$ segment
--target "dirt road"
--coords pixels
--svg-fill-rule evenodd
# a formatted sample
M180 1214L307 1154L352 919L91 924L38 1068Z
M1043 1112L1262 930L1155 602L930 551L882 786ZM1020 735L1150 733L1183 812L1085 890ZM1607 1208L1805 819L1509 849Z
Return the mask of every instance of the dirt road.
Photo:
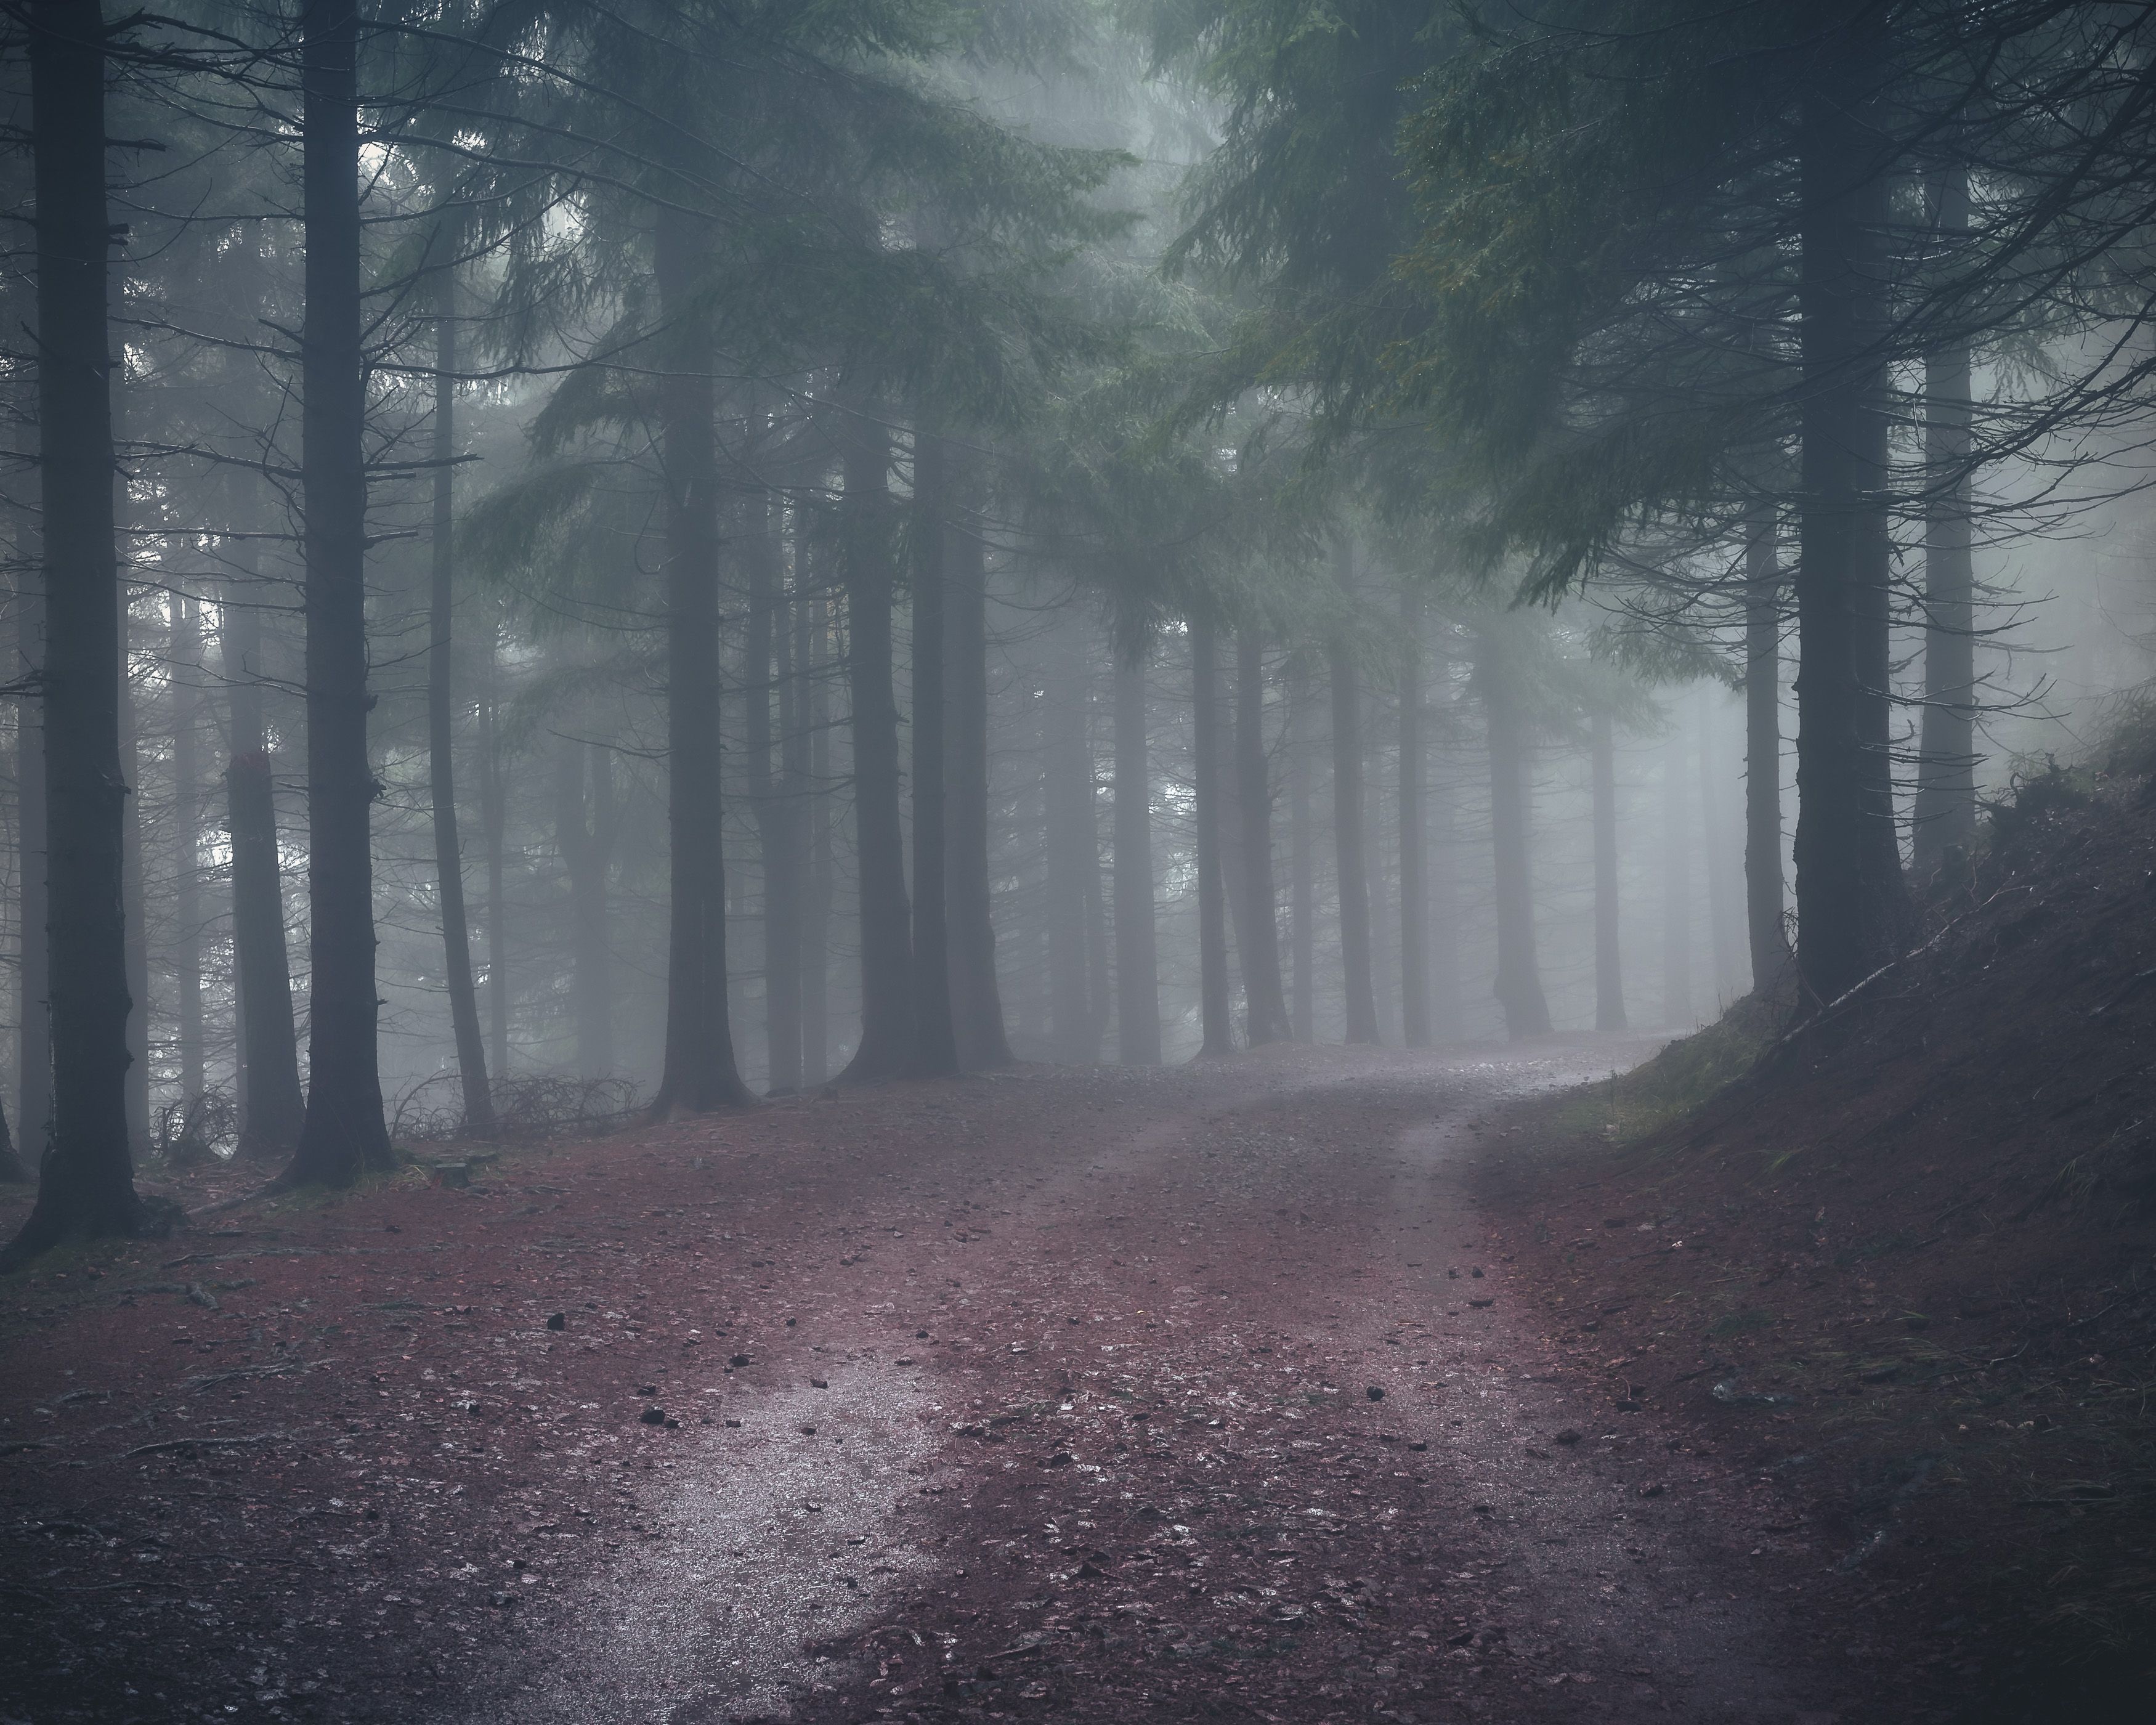
M1477 1138L1522 1095L1605 1073L1645 1050L1609 1044L1451 1061L1303 1050L1163 1073L1042 1070L805 1102L506 1162L470 1193L411 1188L253 1219L217 1266L237 1289L213 1313L152 1291L146 1254L104 1266L112 1288L43 1318L0 1438L34 1430L49 1446L1 1462L19 1624L5 1699L21 1717L418 1718L511 1722L1050 1718L1853 1720L1846 1647L1820 1648L1788 1577L1762 1574L1748 1483L1568 1377L1469 1196ZM60 1400L128 1338L133 1366L88 1423ZM195 1353L229 1337L217 1361L251 1399L244 1413L208 1417ZM85 1635L80 1600L95 1589L100 1635Z

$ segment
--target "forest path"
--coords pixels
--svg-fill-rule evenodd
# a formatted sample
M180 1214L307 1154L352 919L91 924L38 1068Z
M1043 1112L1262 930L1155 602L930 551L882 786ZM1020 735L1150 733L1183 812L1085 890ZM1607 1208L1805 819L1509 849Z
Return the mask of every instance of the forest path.
M942 1718L1401 1720L1667 1717L1797 1723L1838 1717L1748 1570L1739 1484L1563 1377L1538 1320L1491 1255L1466 1185L1476 1133L1509 1101L1604 1074L1650 1051L1635 1042L1450 1059L1291 1050L1165 1074L1040 1071L886 1096L938 1122L925 1134L860 1099L860 1133L834 1136L846 1164L750 1202L765 1247L843 1207L851 1250L808 1280L779 1275L766 1297L800 1318L766 1335L725 1402L742 1426L698 1434L647 1551L604 1568L555 1609L563 1636L442 1716L505 1721Z

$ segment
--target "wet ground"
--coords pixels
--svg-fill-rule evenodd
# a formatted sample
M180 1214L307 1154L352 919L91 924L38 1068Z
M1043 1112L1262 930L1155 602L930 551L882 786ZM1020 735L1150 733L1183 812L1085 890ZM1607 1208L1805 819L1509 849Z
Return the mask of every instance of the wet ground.
M0 1448L11 1630L0 1691L11 1717L716 1722L757 1719L1861 1720L1872 1647L1808 1610L1805 1577L1822 1568L1774 1495L1566 1365L1469 1196L1479 1142L1517 1099L1630 1065L1646 1044L1589 1044L1450 1060L1301 1050L1162 1073L1037 1070L783 1106L496 1163L468 1191L416 1186L218 1220L221 1232L49 1274L16 1301Z

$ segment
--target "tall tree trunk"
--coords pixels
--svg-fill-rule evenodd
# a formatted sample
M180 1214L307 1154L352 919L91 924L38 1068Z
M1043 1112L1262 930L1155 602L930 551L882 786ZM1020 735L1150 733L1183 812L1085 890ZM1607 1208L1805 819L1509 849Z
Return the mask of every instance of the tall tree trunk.
M1912 844L1915 873L1922 880L1935 873L1949 845L1966 850L1974 839L1977 694L1974 661L1975 620L1968 460L1972 445L1971 357L1967 343L1957 343L1927 357L1925 384L1926 441L1924 695ZM1967 173L1958 169L1934 177L1935 227L1941 241L1951 246L1966 239L1970 218Z
M1264 726L1265 691L1262 637L1248 625L1239 630L1235 745L1244 900L1236 935L1245 982L1247 1042L1253 1047L1291 1037L1279 960L1276 894L1272 863L1271 814L1272 794Z
M201 798L198 726L202 671L198 614L194 599L176 590L168 595L171 649L170 679L173 728L173 807L172 840L175 860L173 957L181 1098L184 1103L202 1096L206 1085L203 996L200 868Z
M870 1081L903 1076L914 1066L915 1035L911 911L906 873L892 629L894 576L888 472L889 435L857 403L842 409L844 578L847 598L848 677L851 703L861 990L861 1037L841 1081Z
M1851 95L1875 60L1876 21L1861 26L1840 52L1843 69L1805 100L1799 119L1801 263L1799 287L1802 452L1796 590L1799 632L1797 869L1799 969L1810 1006L1835 999L1891 956L1907 912L1896 842L1887 743L1887 535L1881 497L1887 458L1886 382L1876 339L1883 322L1888 184Z
M968 528L948 532L946 593L948 770L946 803L948 842L946 861L946 890L955 1027L960 1060L967 1070L985 1070L1012 1064L996 966L996 937L992 918L989 858L988 699L985 548L978 531Z
M1344 635L1334 642L1331 655L1334 832L1339 920L1346 1002L1346 1040L1351 1045L1378 1043L1379 1029L1373 977L1368 877L1367 855L1360 678L1353 642ZM1342 536L1335 550L1335 576L1345 593L1353 594L1353 544Z
M1414 1050L1431 1045L1427 925L1428 893L1425 865L1426 823L1424 798L1426 764L1424 742L1424 636L1422 595L1410 586L1402 593L1402 669L1399 685L1399 795L1402 1029L1404 1045Z
M588 1080L608 1076L613 1069L612 957L608 936L608 883L616 815L609 752L600 745L564 739L556 755L556 842L570 882L572 924L572 991L578 1073Z
M811 796L804 658L807 639L801 577L797 572L793 600L781 593L774 629L774 675L778 691L779 770L777 793L778 818L766 844L766 867L786 879L775 905L767 899L767 949L775 953L778 968L767 976L767 988L773 991L772 1018L774 1027L768 1081L774 1093L797 1093L803 1086L805 1024L804 975L807 917L809 888L808 833Z
M18 1067L20 1082L13 1162L0 1161L0 1178L14 1183L33 1179L44 1157L51 1102L46 912L45 798L42 700L36 692L43 665L44 608L41 583L24 573L15 598L14 652L7 672L18 683L16 777L19 930ZM24 537L36 530L25 523Z
M128 1063L125 1101L131 1147L138 1156L151 1144L149 1091L150 994L141 790L139 718L131 678L131 608L127 603L128 562L121 556L119 667L121 758L124 782L131 788L122 808L122 885L127 981L131 1005L127 1029ZM125 480L119 483L119 510L125 510ZM124 529L126 519L116 511L117 524Z
M745 1104L752 1099L740 1076L731 1029L718 750L720 692L718 490L711 336L701 301L710 240L708 223L679 207L665 207L654 220L654 275L666 336L663 374L658 385L661 456L666 485L670 926L667 1014L662 1078L651 1110L657 1118Z
M1147 741L1146 662L1142 654L1116 655L1115 671L1113 824L1113 913L1116 947L1116 1014L1119 1059L1126 1065L1158 1065L1163 1057L1158 999L1155 886L1151 824L1151 783Z
M1748 511L1745 608L1745 732L1746 737L1745 866L1748 941L1754 990L1766 990L1778 983L1792 957L1784 920L1785 894L1782 844L1779 644L1781 583L1773 505L1760 501Z
M941 437L932 431L916 434L912 636L913 887L914 1071L927 1077L952 1074L960 1070L952 984L952 950L948 931L948 701L946 690L947 578L951 532L947 516L952 496L949 449Z
M511 1067L511 1030L513 999L508 952L509 912L506 880L508 763L500 731L499 621L489 618L478 706L478 744L481 834L487 895L487 993L491 1072L495 1080L506 1081Z
M357 0L305 0L302 14L305 321L302 341L311 983L309 1085L305 1123L282 1183L350 1185L365 1172L393 1168L379 1084L370 813L378 788L368 757L365 570L367 494L362 442L365 402L361 337Z
M235 984L245 1055L239 1151L246 1158L268 1160L288 1155L297 1144L305 1115L291 993L271 755L269 752L263 691L265 680L259 601L251 584L228 586L223 608L223 672L230 693L230 755L226 779L232 849L232 891Z
M829 602L819 592L801 601L798 656L802 665L808 788L803 803L808 822L808 846L802 940L803 1087L821 1087L829 1076L829 933L833 909L835 870L831 839L831 769L827 675L831 656Z
M1290 836L1291 977L1290 986L1290 1024L1294 1040L1306 1044L1315 1041L1316 895L1314 824L1312 809L1312 738L1310 733L1310 688L1306 663L1299 653L1289 658L1286 694L1288 734L1286 743Z
M123 784L118 730L120 588L113 509L115 465L108 366L104 20L93 0L37 0L29 36L36 211L38 414L46 612L44 677L54 1102L50 1141L35 1208L0 1258L8 1269L71 1235L129 1235L141 1232L148 1214L135 1192L124 1101L128 1008L121 882Z
M1591 721L1591 762L1594 896L1594 936L1597 1030L1609 1034L1628 1029L1620 964L1618 846L1613 722L1606 713L1595 713Z
M1194 797L1199 930L1202 1043L1200 1058L1233 1052L1229 983L1224 886L1222 875L1221 786L1223 770L1220 746L1216 633L1211 621L1194 618L1188 627L1192 663Z
M758 492L742 500L740 540L748 593L744 652L743 773L757 831L762 888L763 956L767 1087L774 1094L794 1094L801 1084L800 942L803 885L795 829L800 819L798 802L775 757L790 746L790 629L784 614L783 552L776 511L770 496ZM774 696L780 710L776 743L772 724Z
M1093 1064L1100 1056L1088 977L1087 873L1099 870L1092 761L1087 728L1086 675L1079 619L1066 609L1044 634L1041 759L1051 1035L1058 1060L1069 1064Z
M1491 770L1491 802L1497 959L1494 993L1503 1014L1508 1037L1514 1040L1548 1034L1552 1028L1538 971L1534 931L1526 742L1515 672L1508 648L1491 630L1482 634L1477 675L1485 708Z
M454 275L446 277L439 290L442 303L436 321L436 369L434 406L428 716L431 806L446 978L466 1132L485 1137L495 1132L495 1122L471 966L454 775L454 487L455 379L458 361Z
M1691 986L1692 896L1691 877L1691 843L1686 807L1683 730L1678 726L1665 745L1661 766L1662 825L1661 876L1663 892L1662 944L1663 963L1662 1019L1666 1027L1689 1029L1697 1020Z
M1464 1034L1458 932L1457 858L1455 845L1456 788L1449 772L1440 776L1433 788L1430 829L1430 965L1431 1025L1434 1040L1440 1045L1460 1040Z

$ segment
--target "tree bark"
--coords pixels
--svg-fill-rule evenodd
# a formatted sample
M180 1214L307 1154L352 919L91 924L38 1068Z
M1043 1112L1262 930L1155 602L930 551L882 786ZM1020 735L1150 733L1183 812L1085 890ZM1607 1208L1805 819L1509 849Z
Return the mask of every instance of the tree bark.
M1888 218L1887 177L1871 157L1852 90L1868 69L1874 24L1842 49L1843 69L1805 99L1799 118L1801 264L1798 293L1802 372L1799 557L1795 583L1799 632L1797 869L1798 968L1810 1006L1835 999L1891 956L1907 910L1893 824L1891 768L1887 749L1887 534L1881 498L1887 458L1886 381L1877 348L1887 276L1881 239Z
M1779 645L1781 578L1772 505L1762 502L1748 511L1746 561L1744 691L1746 721L1745 872L1748 944L1754 990L1766 990L1778 983L1792 958L1784 919L1785 896L1782 846Z
M181 1098L184 1103L202 1096L205 1086L200 877L201 800L199 748L200 634L196 601L177 590L167 595L171 646L170 677L173 730L174 943L175 1002Z
M1247 625L1239 631L1235 743L1244 896L1243 914L1236 932L1245 983L1246 1040L1252 1047L1291 1038L1279 959L1276 893L1272 862L1271 814L1272 794L1264 726L1265 691L1262 637Z
M946 596L950 531L946 516L952 500L949 449L940 435L926 430L916 436L911 702L913 894L912 908L914 1071L922 1076L946 1076L960 1070L952 985L947 860L949 839L946 668L947 635Z
M230 757L225 778L232 846L232 899L236 988L245 1055L239 1151L243 1157L265 1161L289 1154L297 1143L305 1114L291 993L273 774L264 715L262 628L257 596L235 583L227 588L223 607L223 672L230 693Z
M800 601L797 656L803 669L803 701L808 768L803 803L808 825L808 847L802 942L803 1086L806 1088L820 1088L829 1077L829 934L834 898L834 866L831 841L831 770L828 697L825 680L829 662L830 632L828 601L819 593Z
M1199 929L1202 1042L1199 1057L1233 1053L1221 829L1222 773L1215 629L1210 620L1193 619L1188 627L1192 663L1194 798Z
M466 1132L485 1137L494 1133L495 1122L471 965L454 775L454 487L455 377L458 362L454 276L439 288L442 303L436 321L436 368L434 405L428 716L431 808L447 987Z
M1477 675L1485 708L1491 771L1491 802L1497 960L1494 988L1510 1040L1547 1034L1552 1027L1538 973L1535 940L1524 722L1508 649L1491 631L1482 634Z
M670 927L667 1017L662 1078L651 1111L658 1118L747 1104L752 1099L739 1075L731 1030L718 751L720 694L718 491L711 341L707 313L698 304L711 243L707 223L689 211L662 207L654 221L654 272L665 333L662 375L659 382L661 456L666 486Z
M1927 357L1925 384L1928 489L1925 509L1925 682L1912 838L1914 870L1920 880L1935 874L1950 845L1966 852L1974 839L1977 696L1974 654L1975 616L1968 461L1971 447L1973 416L1970 353L1966 343L1957 343ZM1966 238L1970 217L1967 173L1957 170L1938 175L1933 182L1938 234L1948 245Z
M1404 1045L1412 1049L1429 1048L1432 1040L1429 999L1428 894L1425 865L1426 824L1424 796L1426 762L1424 740L1424 691L1423 604L1421 593L1409 586L1402 591L1402 668L1399 686L1399 794L1402 1030Z
M1151 817L1152 788L1147 743L1146 662L1142 655L1117 655L1114 671L1113 903L1118 1057L1124 1065L1158 1065L1163 1058L1158 996L1156 906Z
M1620 1033L1628 1029L1620 963L1618 846L1613 722L1607 714L1596 713L1591 720L1591 767L1594 838L1596 1029L1604 1033Z
M1289 811L1291 978L1290 983L1290 1024L1294 1040L1305 1045L1315 1041L1315 937L1316 898L1314 825L1312 808L1312 738L1310 733L1310 687L1306 665L1301 655L1293 655L1288 664L1286 696L1288 734L1286 743Z
M50 1139L35 1207L0 1259L8 1269L70 1235L139 1234L149 1214L135 1193L124 1099L128 1009L122 895L122 800L119 729L120 580L115 541L108 305L104 22L95 0L37 0L29 32L36 213L38 413L46 614L44 661L54 1105Z
M912 1069L915 1055L913 965L901 803L898 711L894 685L893 613L894 578L886 432L856 403L842 409L844 579L847 598L848 678L851 702L861 989L860 1039L841 1081L871 1081L903 1076Z
M1351 1045L1376 1045L1380 1040L1373 974L1368 862L1367 859L1360 678L1353 643L1343 635L1334 642L1331 654L1334 834L1339 918L1346 1004L1346 1041ZM1353 548L1343 536L1335 548L1335 577L1345 593L1353 593Z
M988 1070L1013 1064L996 966L996 936L992 916L989 854L989 771L985 547L977 531L952 529L947 535L946 608L948 742L947 900L955 1029L961 1063L968 1070Z

